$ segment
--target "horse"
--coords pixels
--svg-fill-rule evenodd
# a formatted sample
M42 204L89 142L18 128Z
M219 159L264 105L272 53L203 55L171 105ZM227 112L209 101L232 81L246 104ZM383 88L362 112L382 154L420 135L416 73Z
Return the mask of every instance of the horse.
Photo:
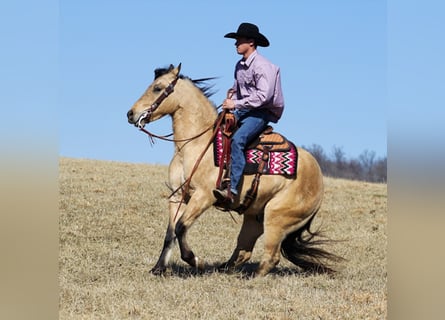
M199 216L216 203L216 199L213 193L219 170L214 164L213 153L208 147L212 138L214 125L218 115L218 110L210 100L209 86L204 87L200 80L193 80L180 74L181 64L155 70L155 79L127 113L128 122L142 130L149 123L169 115L172 121L175 150L168 169L168 179L171 189L175 190L169 199L169 220L160 257L151 272L158 275L165 273L174 244L177 240L180 249L181 259L194 268L202 271L205 265L203 259L194 254L187 241L187 232ZM250 259L257 239L264 234L264 252L253 276L265 276L279 263L281 255L305 271L335 272L327 262L334 260L338 257L322 249L319 245L326 242L326 238L313 239L320 233L310 230L311 223L319 210L323 199L323 175L315 158L303 148L298 147L298 175L293 179L279 175L264 175L259 186L256 199L243 214L243 220L237 240L237 244L229 260L220 265L222 270L236 270ZM240 197L235 200L235 207L246 193L253 179L252 175L244 175L240 190Z

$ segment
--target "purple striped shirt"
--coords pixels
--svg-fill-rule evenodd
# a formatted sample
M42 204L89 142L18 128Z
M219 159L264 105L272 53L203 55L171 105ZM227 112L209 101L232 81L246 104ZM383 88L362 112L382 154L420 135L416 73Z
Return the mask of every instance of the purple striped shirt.
M232 98L235 104L236 109L262 108L267 109L273 114L275 119L271 122L277 122L280 118L283 112L284 104L284 100L282 92L280 74L280 68L272 63L255 50L245 61L240 60L235 67L235 81L232 88L236 93Z

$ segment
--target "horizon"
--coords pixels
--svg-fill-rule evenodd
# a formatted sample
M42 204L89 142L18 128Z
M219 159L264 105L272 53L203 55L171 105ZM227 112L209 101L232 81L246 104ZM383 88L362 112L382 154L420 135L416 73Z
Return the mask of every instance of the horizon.
M102 1L89 2L87 11L85 1L60 3L60 100L63 118L71 119L59 128L59 154L64 156L133 162L168 163L173 155L174 146L169 143L159 142L152 148L144 136L126 122L126 112L152 82L154 69L182 63L182 73L191 78L217 77L212 83L216 92L210 99L217 105L221 103L228 88L232 86L234 66L240 57L236 52L233 39L224 38L224 34L235 31L241 22L249 21L256 24L270 42L270 47L257 49L260 53L280 67L285 104L284 114L274 128L299 146L319 145L329 154L334 147L342 148L348 158L356 158L367 149L380 157L387 155L386 124L386 2L379 1L356 4L348 2L318 4L306 2L284 3L271 8L268 1L260 1L253 7L247 3L219 4L175 2L176 11L169 11L171 3L120 2L106 3ZM161 135L171 133L171 121L167 118L149 124L149 130ZM165 23L163 15L150 15L150 19L144 19L147 12L168 12L172 23ZM229 18L215 24L221 15ZM199 19L186 19L192 13ZM234 5L240 10L231 10Z

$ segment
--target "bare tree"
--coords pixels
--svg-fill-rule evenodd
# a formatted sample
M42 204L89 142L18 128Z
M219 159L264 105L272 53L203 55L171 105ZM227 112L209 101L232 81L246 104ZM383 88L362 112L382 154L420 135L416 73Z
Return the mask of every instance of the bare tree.
M374 175L373 170L375 155L376 155L374 151L364 150L359 156L359 160L361 164L364 176L364 180L370 181L374 181L373 176Z
M386 156L382 158L376 159L376 153L373 151L366 150L361 153L357 159L347 159L344 151L342 147L334 146L332 150L332 157L328 157L321 146L317 144L313 144L308 147L302 146L307 150L316 158L325 176L327 176L355 180L359 180L373 182L387 182L387 160Z

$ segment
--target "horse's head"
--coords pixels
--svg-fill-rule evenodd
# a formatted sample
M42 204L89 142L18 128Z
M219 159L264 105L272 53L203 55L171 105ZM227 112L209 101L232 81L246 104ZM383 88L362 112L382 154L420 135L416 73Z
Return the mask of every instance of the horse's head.
M180 76L181 63L176 68L172 65L167 69L159 69L155 70L155 78L153 82L131 108L127 113L128 122L140 128L142 128L151 121L157 120L165 115L174 113L179 103L174 97L173 90Z

